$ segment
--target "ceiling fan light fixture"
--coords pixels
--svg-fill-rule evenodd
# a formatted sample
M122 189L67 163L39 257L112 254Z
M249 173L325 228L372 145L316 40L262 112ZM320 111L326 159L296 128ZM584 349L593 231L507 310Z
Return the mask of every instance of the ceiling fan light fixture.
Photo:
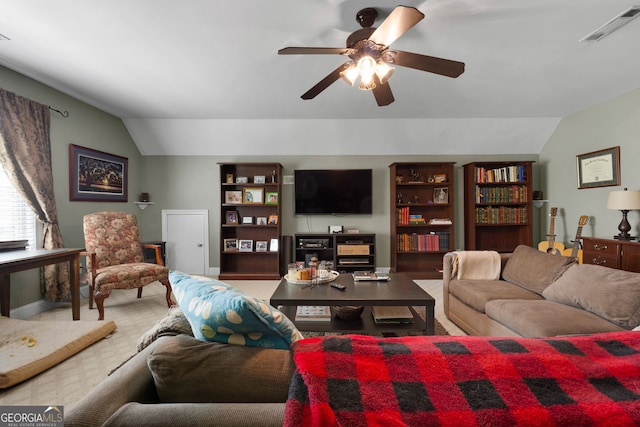
M361 78L359 86L360 91L361 90L372 90L376 88L376 85L372 77L372 75L370 80L367 80L363 78Z
M346 69L339 73L340 77L348 84L351 86L354 86L357 79L359 75L359 70L355 63L352 62Z
M381 84L385 84L389 79L394 72L395 68L380 60L376 63L375 71Z

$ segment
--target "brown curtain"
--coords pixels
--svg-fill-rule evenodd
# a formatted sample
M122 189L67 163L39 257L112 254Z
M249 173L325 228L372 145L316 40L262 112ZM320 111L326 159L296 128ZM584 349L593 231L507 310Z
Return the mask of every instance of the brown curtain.
M57 211L54 193L51 157L50 134L50 112L48 106L40 104L7 91L0 89L0 161L18 191L26 201L43 225L43 249L51 249L64 247L57 220ZM44 267L43 291L46 301L70 301L70 283L67 263Z

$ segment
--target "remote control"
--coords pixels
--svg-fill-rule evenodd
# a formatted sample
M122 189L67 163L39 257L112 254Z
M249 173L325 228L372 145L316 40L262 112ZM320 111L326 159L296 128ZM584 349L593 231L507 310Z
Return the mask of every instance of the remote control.
M331 283L331 286L339 290L343 291L347 288L345 286L338 283Z

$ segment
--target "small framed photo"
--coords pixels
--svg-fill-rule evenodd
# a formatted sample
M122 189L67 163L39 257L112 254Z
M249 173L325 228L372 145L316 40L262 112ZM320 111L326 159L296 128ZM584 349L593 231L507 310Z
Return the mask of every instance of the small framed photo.
M225 203L230 204L241 204L243 199L242 191L236 190L232 191L225 191Z
M231 173L227 173L226 176L226 183L229 184L233 184L234 182L234 175Z
M244 216L246 217L242 217L242 224L253 224L253 217L249 216Z
M435 174L433 175L434 181L432 182L437 183L443 183L447 182L447 178L446 174L442 173L443 174Z
M253 251L253 241L251 240L239 240L239 251L242 252L249 252Z
M269 215L268 220L268 224L271 225L277 225L278 223L278 215Z
M448 193L448 187L437 187L439 188L434 188L434 192L433 201L436 204L446 204L449 202Z
M276 238L272 238L270 241L270 251L273 252L278 252L279 248L279 240Z
M256 220L256 224L259 225L267 225L267 217L257 217Z
M267 241L256 241L256 252L266 252L267 250Z
M264 175L256 175L255 177L254 175L254 180L253 182L257 184L263 184L266 182L265 177Z
M263 204L263 188L243 188L243 195L242 200L244 204Z
M265 204L278 204L278 193L276 192L266 192L265 197Z
M237 239L224 239L224 251L227 252L237 251L238 249L238 243Z
M236 211L227 211L226 214L226 224L238 224L238 212Z
M243 176L240 176L236 177L236 183L243 184L244 184L248 183L248 177Z

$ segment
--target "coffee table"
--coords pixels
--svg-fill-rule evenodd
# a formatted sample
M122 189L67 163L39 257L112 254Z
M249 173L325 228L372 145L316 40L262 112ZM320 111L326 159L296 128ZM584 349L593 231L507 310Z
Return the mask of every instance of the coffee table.
M374 333L390 333L412 331L420 331L427 335L434 335L434 313L435 299L403 273L389 273L390 281L354 281L351 274L343 273L334 280L347 288L342 292L326 283L310 287L289 283L283 278L270 300L270 304L275 307L281 306L281 310L300 330L321 332ZM364 311L358 319L344 320L333 316L330 321L295 321L297 306L364 306ZM408 306L414 317L414 324L387 324L375 323L371 311L371 306ZM424 319L414 311L413 306L424 306L426 314Z

